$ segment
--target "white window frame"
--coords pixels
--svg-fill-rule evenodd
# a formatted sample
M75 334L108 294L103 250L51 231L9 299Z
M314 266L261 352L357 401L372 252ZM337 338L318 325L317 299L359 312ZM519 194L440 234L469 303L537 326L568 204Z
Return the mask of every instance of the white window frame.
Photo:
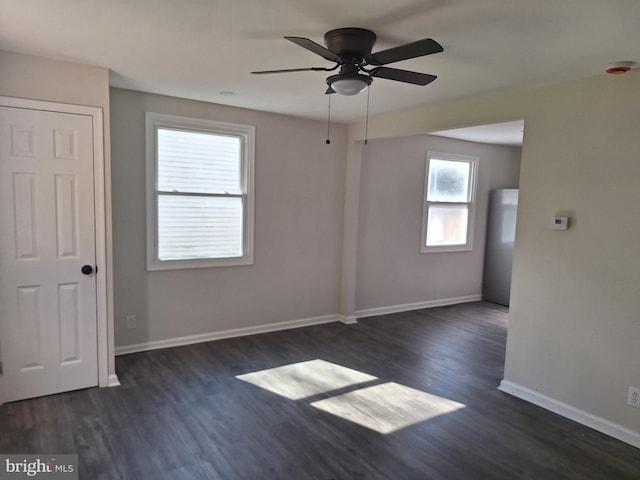
M422 200L423 202L421 244L420 253L426 253L450 252L471 251L473 248L473 239L476 204L477 174L479 157L447 153L427 151L425 167L425 180ZM431 201L427 201L430 163L432 159L456 162L463 162L469 164L470 168L469 183L469 200L466 202L453 202ZM429 208L432 205L468 205L468 211L467 238L465 244L457 245L448 245L426 246Z
M255 126L237 124L149 112L146 112L145 118L146 134L146 229L147 257L146 266L148 271L252 265L254 262L254 176L255 154ZM157 130L163 128L235 136L239 138L241 143L241 194L243 201L243 255L238 257L162 261L158 259L157 210L158 189L157 184Z

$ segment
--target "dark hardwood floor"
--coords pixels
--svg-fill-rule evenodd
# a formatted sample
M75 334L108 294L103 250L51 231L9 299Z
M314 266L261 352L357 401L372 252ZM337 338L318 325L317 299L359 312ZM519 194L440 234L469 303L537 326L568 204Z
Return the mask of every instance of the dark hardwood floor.
M408 480L569 479L640 480L640 450L496 390L503 374L507 309L487 303L474 303L367 318L354 325L330 324L117 357L117 370L122 387L109 389L90 389L6 404L0 408L0 453L79 453L81 479L168 479L328 480L377 479ZM314 407L311 403L387 382L393 382L463 406L385 435ZM293 401L235 376L317 359L378 377L371 381ZM376 415L386 419L386 411L378 409Z

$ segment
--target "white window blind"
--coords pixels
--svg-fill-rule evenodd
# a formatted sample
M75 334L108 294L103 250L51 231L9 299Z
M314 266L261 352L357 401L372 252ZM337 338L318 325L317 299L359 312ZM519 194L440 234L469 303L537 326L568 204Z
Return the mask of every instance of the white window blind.
M253 151L246 130L238 131L238 126L153 114L148 114L148 136L152 135L153 163L148 182L153 184L151 199L153 209L148 236L153 236L153 242L148 242L148 248L153 251L153 256L148 255L148 269L186 268L250 263L252 219L248 215L252 208L250 185L251 162L248 153Z

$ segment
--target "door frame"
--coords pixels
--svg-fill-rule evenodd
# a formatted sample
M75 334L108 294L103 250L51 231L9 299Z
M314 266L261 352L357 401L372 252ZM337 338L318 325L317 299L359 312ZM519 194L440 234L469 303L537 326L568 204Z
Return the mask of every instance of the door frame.
M106 198L103 109L99 107L86 106L0 96L0 106L90 116L92 120L93 149L94 192L95 242L96 264L98 268L96 275L97 360L98 370L98 387L119 386L119 381L115 373L114 334L112 299L112 266L106 260L112 256L108 255L107 228L107 209ZM0 406L3 402L4 396L1 371L0 369ZM0 363L2 360L0 343Z

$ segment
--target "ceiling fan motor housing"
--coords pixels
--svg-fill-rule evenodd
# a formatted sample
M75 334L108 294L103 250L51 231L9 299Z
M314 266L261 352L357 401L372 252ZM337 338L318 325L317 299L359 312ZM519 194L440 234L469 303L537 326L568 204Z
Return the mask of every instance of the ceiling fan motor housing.
M339 28L327 32L324 36L324 40L326 45L329 50L339 55L353 60L357 62L362 61L365 57L369 56L376 41L376 36L373 31L359 28Z

